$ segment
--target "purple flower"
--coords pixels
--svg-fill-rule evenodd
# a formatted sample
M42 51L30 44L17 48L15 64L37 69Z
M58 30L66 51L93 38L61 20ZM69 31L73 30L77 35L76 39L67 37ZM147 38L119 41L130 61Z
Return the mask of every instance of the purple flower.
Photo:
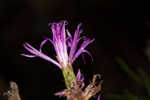
M60 21L62 22L55 23L55 22L50 24L52 32L52 39L48 38L41 42L40 49L38 50L31 46L30 44L26 43L24 44L24 48L31 53L31 55L25 54L20 54L22 55L31 58L36 57L40 57L56 65L60 68L67 67L68 64L72 64L82 53L86 53L91 56L91 54L85 49L88 45L94 41L94 39L91 40L91 39L85 37L81 37L80 35L82 32L81 28L80 30L81 25L80 23L75 31L74 36L71 35L69 31L64 27L67 25L67 21ZM52 43L54 47L56 54L56 59L58 60L55 60L48 56L42 52L42 48L43 46L47 41ZM81 45L79 45L79 40L80 42L82 41Z

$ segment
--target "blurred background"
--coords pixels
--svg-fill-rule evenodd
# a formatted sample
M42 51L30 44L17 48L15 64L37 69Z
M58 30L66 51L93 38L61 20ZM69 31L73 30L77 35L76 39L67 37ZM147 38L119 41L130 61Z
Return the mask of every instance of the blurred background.
M63 20L68 20L69 23L67 27L73 33L79 23L82 22L83 24L82 28L83 28L85 35L96 39L95 42L88 46L88 50L92 53L94 59L93 63L90 58L90 57L85 54L86 63L84 64L81 57L74 63L75 73L79 67L80 68L85 77L86 82L89 82L92 78L93 74L101 74L104 80L102 93L102 100L114 100L109 94L117 94L122 95L124 90L128 89L132 93L138 96L143 96L147 95L145 91L142 87L138 86L134 79L130 78L128 74L120 67L121 65L116 61L116 57L119 57L125 61L129 65L131 70L138 74L137 69L141 69L148 74L150 71L150 64L149 60L150 52L150 33L150 17L140 13L143 13L138 5L135 4L139 3L137 1L133 3L126 0L0 0L0 100L4 100L2 93L7 91L10 81L15 81L19 86L20 90L20 94L23 100L64 100L64 98L55 97L53 94L65 88L63 78L60 69L54 65L42 59L38 58L32 59L20 56L21 53L27 52L23 47L23 43L27 42L34 46L34 47L38 49L41 41L46 37L50 37L52 35L48 32L49 30L48 23ZM55 54L51 45L52 44L46 44L44 49L46 53L50 56L55 57Z

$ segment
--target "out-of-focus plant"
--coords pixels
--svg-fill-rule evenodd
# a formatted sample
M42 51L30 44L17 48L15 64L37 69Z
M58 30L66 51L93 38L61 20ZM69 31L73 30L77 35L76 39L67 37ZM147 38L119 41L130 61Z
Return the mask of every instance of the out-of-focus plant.
M10 89L2 95L6 96L5 95L8 97L8 100L21 100L21 97L20 97L18 85L14 82L11 81L10 84Z
M122 58L118 57L116 59L117 62L120 66L123 71L127 74L129 78L133 80L137 85L143 87L145 89L145 93L147 93L143 96L140 96L136 95L133 93L132 93L127 89L124 90L124 94L123 95L121 94L111 94L110 97L111 99L116 100L150 100L150 78L146 72L145 73L143 69L139 69L138 68L137 73L131 69L131 68Z

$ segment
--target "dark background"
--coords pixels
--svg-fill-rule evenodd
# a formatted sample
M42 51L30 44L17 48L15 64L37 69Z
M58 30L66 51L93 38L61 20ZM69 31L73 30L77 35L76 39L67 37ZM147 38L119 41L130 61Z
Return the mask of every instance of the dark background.
M68 27L73 33L78 23L82 22L85 35L96 39L95 42L88 46L88 50L92 53L94 60L92 63L89 56L86 56L86 64L84 64L81 56L74 64L75 71L80 67L82 72L85 76L87 83L92 79L93 74L100 73L103 77L104 81L103 86L102 96L102 100L112 100L107 98L107 94L112 93L122 93L122 89L123 90L127 88L137 92L140 92L135 85L132 80L128 78L126 74L120 69L119 65L115 62L115 57L118 56L122 57L126 62L131 65L133 70L135 70L140 67L146 71L146 72L150 72L149 69L150 69L148 59L149 42L148 41L150 36L149 33L150 32L149 27L150 18L148 15L144 14L139 5L137 5L137 1L133 3L126 0L1 0L0 3L0 92L3 92L7 90L9 81L14 81L19 84L20 89L20 93L23 99L24 100L58 100L59 98L54 96L53 94L65 88L63 78L60 69L54 65L44 60L37 58L32 59L20 56L20 54L26 52L23 47L23 43L27 42L31 44L38 49L41 41L47 36L51 35L48 31L48 23L51 22L63 20L68 20ZM49 52L51 45L47 44L45 47L49 46L49 48L45 48L45 51L51 56L55 56L55 52ZM2 99L1 95L0 99Z

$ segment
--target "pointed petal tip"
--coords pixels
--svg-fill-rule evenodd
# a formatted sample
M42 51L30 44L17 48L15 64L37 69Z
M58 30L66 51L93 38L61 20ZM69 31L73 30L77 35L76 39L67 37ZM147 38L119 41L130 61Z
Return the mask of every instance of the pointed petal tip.
M82 82L84 82L84 77L79 68L78 71L78 72L76 76L76 80Z
M91 58L92 62L94 61L92 55L89 51L85 50L83 51L88 54Z
M82 25L82 23L79 23L77 27L77 30L78 28L79 30Z
M49 40L49 38L45 38L41 43L40 46L40 50L38 51L42 52L42 48L45 43Z
M26 41L24 44L23 42L23 46L26 47L27 43Z
M19 55L27 57L32 58L37 57L34 55L29 55L25 54L21 54Z
M83 49L79 51L78 51L73 58L72 63L78 58L81 54L86 53L91 57L92 63L94 61L92 56L90 52L84 49ZM84 59L83 58L83 60L84 60Z
M24 45L31 45L29 43L25 42Z
M91 43L95 41L95 39L94 37L91 41Z
M33 47L28 43L26 42L22 45L26 48L34 49L33 48Z

